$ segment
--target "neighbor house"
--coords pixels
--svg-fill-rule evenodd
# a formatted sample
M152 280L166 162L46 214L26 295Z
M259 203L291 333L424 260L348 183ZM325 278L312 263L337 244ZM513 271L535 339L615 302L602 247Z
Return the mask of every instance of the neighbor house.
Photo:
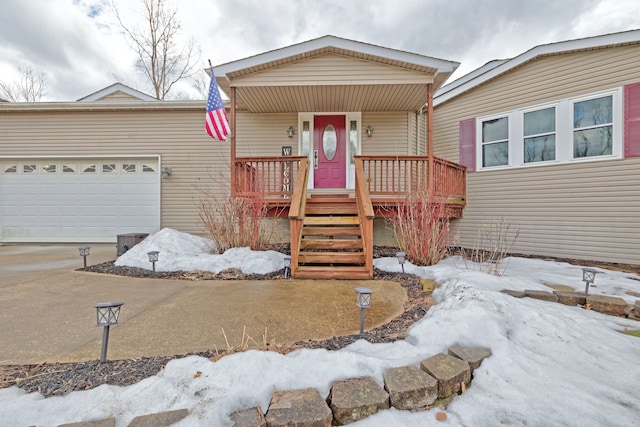
M509 243L512 252L518 253L639 264L640 258L640 30L538 46L512 59L495 61L439 89L434 100L434 127L435 154L467 166L467 203L463 218L454 222L454 234L459 235L463 246L474 247L481 231L492 227L495 233L510 225ZM516 229L520 233L514 243Z

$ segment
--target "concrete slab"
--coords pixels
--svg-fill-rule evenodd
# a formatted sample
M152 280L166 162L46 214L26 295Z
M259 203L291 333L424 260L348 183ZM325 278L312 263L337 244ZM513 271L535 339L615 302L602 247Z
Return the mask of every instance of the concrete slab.
M265 281L194 281L132 278L74 271L83 264L74 246L39 247L0 246L0 306L4 308L0 312L0 364L16 364L94 360L99 358L103 328L96 326L95 303L117 300L125 303L121 310L120 324L111 328L107 358L112 360L145 356L172 355L218 348L241 345L244 332L260 345L265 341L281 344L310 339L321 339L358 332L360 310L356 307L354 287L365 286L373 290L372 308L366 311L365 329L369 329L385 323L402 313L407 294L399 283L384 281L303 281L287 280ZM115 246L108 245L96 252L95 263L115 258Z

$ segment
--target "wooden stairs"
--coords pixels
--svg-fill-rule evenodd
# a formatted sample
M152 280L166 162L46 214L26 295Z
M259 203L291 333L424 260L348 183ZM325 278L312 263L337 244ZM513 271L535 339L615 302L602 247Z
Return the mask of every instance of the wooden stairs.
M363 231L358 214L356 199L347 195L314 195L306 199L306 203L300 236L300 242L297 260L297 265L293 266L293 276L298 279L367 279L371 278L370 270L367 266L363 235Z

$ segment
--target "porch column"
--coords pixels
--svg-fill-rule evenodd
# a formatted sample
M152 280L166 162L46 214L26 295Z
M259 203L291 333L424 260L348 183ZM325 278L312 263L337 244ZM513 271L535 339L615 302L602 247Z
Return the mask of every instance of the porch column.
M433 125L433 83L428 83L427 88L428 104L426 125L428 164L428 192L430 197L433 197L434 181L434 170Z
M230 124L231 130L230 149L231 189L231 196L234 197L236 192L236 167L235 163L236 157L236 87L232 86L230 88Z

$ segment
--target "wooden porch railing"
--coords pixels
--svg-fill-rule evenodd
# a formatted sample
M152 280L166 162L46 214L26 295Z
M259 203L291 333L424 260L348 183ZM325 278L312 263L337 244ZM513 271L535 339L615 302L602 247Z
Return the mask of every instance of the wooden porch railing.
M281 156L277 157L239 157L235 159L232 180L236 185L232 185L233 195L243 197L260 197L276 204L288 205L293 193L294 184L298 179L298 175L303 161L307 161L306 156Z
M307 196L306 192L309 172L309 162L305 156L299 162L296 180L293 189L293 196L289 210L290 230L290 247L292 275L293 277L298 264L298 259L301 237L301 232L304 220Z
M364 177L368 185L369 194L373 197L380 197L395 198L417 192L426 192L430 191L428 179L429 156L355 156L358 160L362 161ZM466 167L435 157L433 161L433 188L434 196L448 199L456 199L463 203L466 198Z
M365 265L370 277L373 277L373 223L375 216L364 172L363 163L362 159L355 158L355 193L362 238L365 258Z

